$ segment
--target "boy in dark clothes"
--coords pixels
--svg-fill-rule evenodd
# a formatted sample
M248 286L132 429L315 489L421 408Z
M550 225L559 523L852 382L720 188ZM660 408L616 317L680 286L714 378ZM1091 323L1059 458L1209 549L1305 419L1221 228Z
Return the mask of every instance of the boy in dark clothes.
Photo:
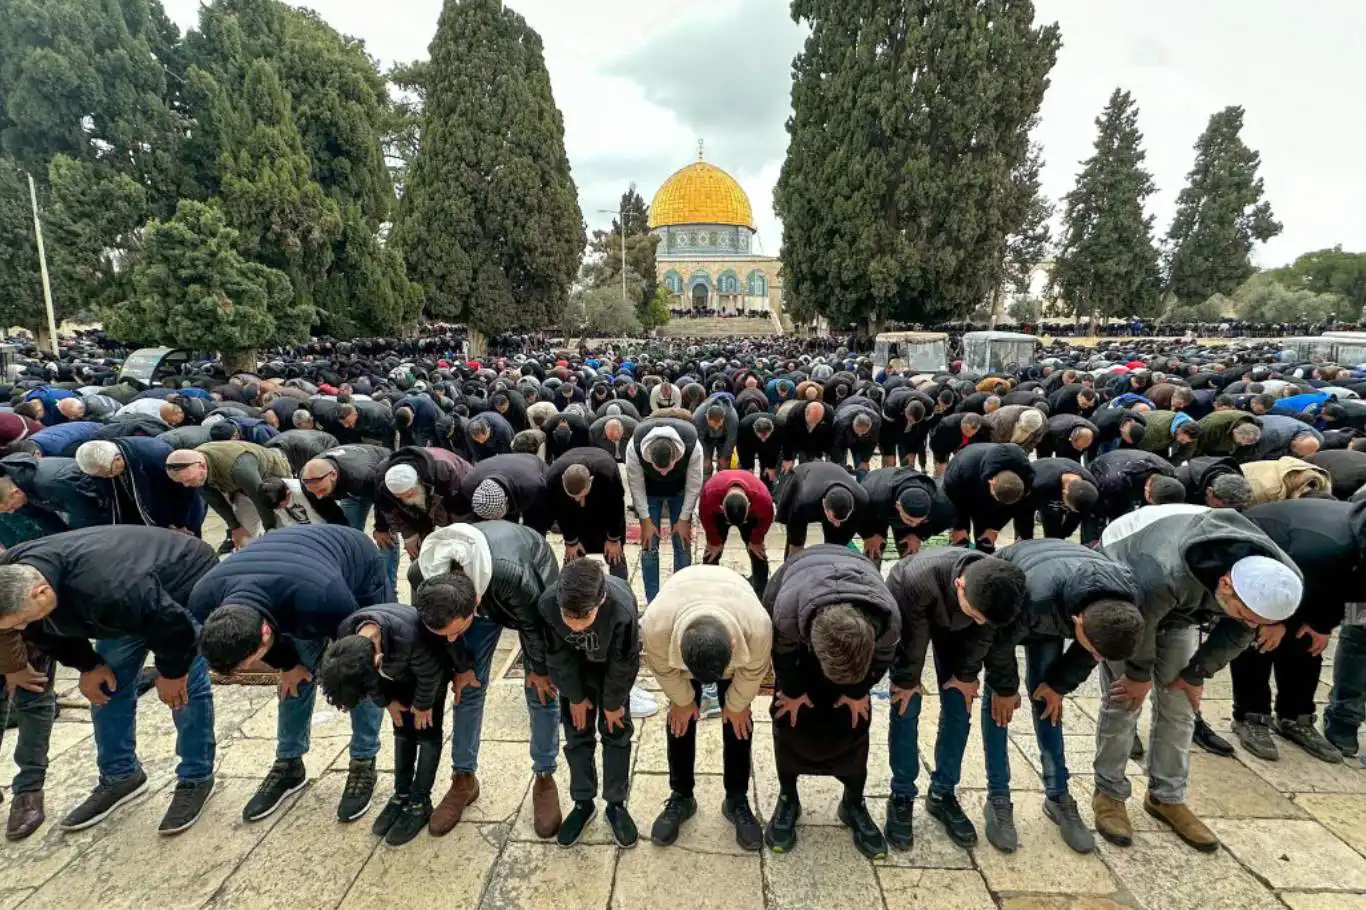
M431 794L440 762L443 739L442 725L448 668L433 638L427 635L415 608L401 604L382 604L357 611L342 622L335 641L326 649L319 666L320 683L330 704L349 712L366 699L386 708L393 722L395 774L395 792L372 826L372 832L393 847L408 843L425 827L432 812Z
M576 845L595 812L597 773L594 760L594 724L601 736L603 756L603 795L607 803L606 816L618 845L631 848L638 840L638 830L627 809L633 724L629 708L630 691L638 674L640 662L640 638L637 601L628 583L604 573L599 563L581 558L565 566L556 585L541 596L540 612L547 625L547 662L551 680L559 691L565 739L565 756L570 768L572 809L564 818L557 835L560 846Z

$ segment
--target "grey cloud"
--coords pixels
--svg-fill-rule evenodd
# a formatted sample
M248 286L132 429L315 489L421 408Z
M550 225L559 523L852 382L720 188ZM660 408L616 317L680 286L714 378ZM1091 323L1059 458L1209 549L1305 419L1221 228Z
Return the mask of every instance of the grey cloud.
M742 0L711 21L680 21L677 27L665 28L613 64L607 73L629 78L641 86L648 101L673 112L683 124L706 141L707 158L734 172L757 172L765 162L785 154L787 141L785 123L790 111L790 77L792 60L803 44L805 32L787 15L787 4L766 0Z

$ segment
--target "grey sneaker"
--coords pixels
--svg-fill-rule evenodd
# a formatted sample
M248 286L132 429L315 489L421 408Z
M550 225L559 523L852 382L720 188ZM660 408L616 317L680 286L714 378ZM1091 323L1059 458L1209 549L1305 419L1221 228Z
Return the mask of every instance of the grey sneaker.
M1274 728L1276 733L1298 745L1311 755L1327 763L1338 764L1342 763L1342 751L1324 737L1315 724L1314 714L1291 718L1278 717Z
M1045 816L1059 826L1061 834L1066 844L1076 852L1084 854L1093 852L1095 848L1094 836L1081 819L1077 805L1070 794L1065 793L1055 798L1045 797L1043 808Z
M1013 806L1008 794L990 796L984 806L985 832L988 842L1003 853L1013 853L1019 848L1019 838L1013 816Z
M1244 749L1254 756L1266 761L1276 761L1280 758L1277 746L1271 736L1269 715L1248 713L1243 720L1233 720L1232 729Z

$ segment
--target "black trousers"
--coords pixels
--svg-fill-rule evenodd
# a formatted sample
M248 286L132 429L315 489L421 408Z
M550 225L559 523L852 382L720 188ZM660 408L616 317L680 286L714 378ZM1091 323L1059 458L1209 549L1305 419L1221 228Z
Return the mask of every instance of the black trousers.
M1271 715L1273 705L1270 684L1273 671L1276 679L1275 714L1280 717L1293 718L1315 714L1314 698L1322 667L1322 656L1309 655L1310 639L1294 637L1299 623L1288 623L1286 634L1277 648L1265 654L1250 646L1231 662L1230 669L1233 685L1233 718L1240 721L1248 714Z
M623 726L609 732L602 705L603 673L589 670L585 673L584 694L592 703L584 729L580 730L574 727L570 701L562 696L560 700L564 739L564 752L570 772L570 795L575 802L593 800L599 792L595 758L597 739L601 740L603 756L602 797L609 803L624 803L629 795L631 743L634 730L629 703L624 706Z
M432 722L430 726L419 730L416 725L412 710L401 712L401 723L392 724L394 738L405 738L424 743L435 743L439 748L444 742L443 724L445 704L450 685L444 680L437 693L432 709ZM414 693L410 690L399 691L396 687L381 689L386 705L395 701L402 705L412 706Z
M837 527L830 523L822 511L820 522L823 534L823 541L843 546L848 544L853 538L856 532L856 526L852 516ZM801 523L789 523L785 525L788 545L796 547L805 547L807 541L808 523Z
M723 755L723 783L727 797L733 799L746 799L751 776L752 738L739 739L729 723L722 721ZM667 742L670 787L673 792L685 796L693 796L695 784L695 766L697 727L697 718L692 718L683 736L674 736L670 731ZM717 698L723 705L730 683L729 679L717 682ZM694 680L693 685L695 704L701 704L702 685Z
M761 599L769 577L769 567L767 557L760 558L748 549L748 538L754 526L750 521L739 527L742 545L745 545L751 566L751 585ZM718 531L722 539L722 547L727 543L732 526L722 516L717 519ZM721 555L719 552L714 558L704 557L704 564L715 565L720 563Z

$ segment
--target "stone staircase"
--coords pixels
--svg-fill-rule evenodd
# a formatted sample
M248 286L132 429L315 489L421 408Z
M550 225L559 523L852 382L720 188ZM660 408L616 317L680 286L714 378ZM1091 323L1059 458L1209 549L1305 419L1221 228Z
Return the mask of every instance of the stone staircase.
M735 336L773 336L779 334L772 317L740 317L732 318L705 317L697 318L672 319L657 330L660 337L712 337Z

